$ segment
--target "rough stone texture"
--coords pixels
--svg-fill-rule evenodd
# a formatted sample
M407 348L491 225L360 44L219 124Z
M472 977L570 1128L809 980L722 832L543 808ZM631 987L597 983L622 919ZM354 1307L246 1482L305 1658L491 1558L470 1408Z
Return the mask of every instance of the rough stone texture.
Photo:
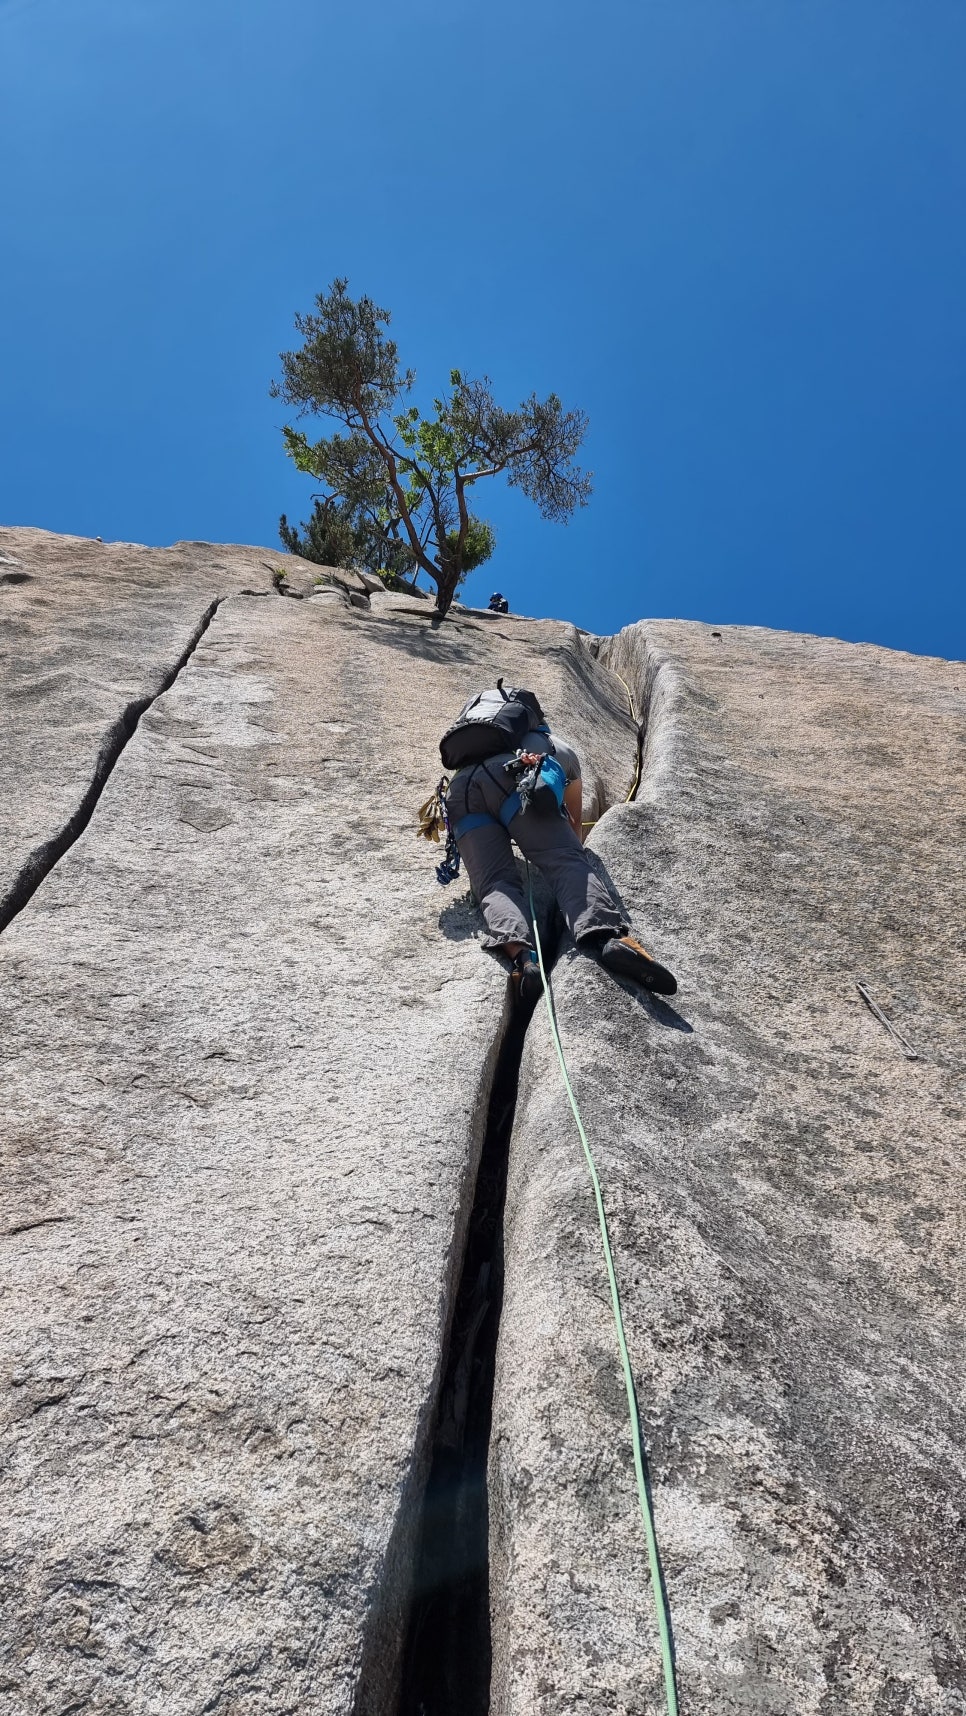
M285 553L254 547L183 542L166 549L61 536L25 527L0 529L0 729L5 737L0 758L0 928L22 903L23 891L39 881L85 814L85 795L98 793L145 702L156 696L177 670L225 597L246 590L253 594L282 593L299 599L323 592L348 605L369 606L366 582L353 572L314 565Z
M569 949L552 982L574 1083L603 1177L650 1460L684 1711L691 1716L951 1716L966 1709L966 1503L963 1306L964 913L966 665L755 629L660 623L632 627L602 649L650 710L641 802L611 812L592 839L645 933L682 982L673 1007L637 998ZM511 1156L506 1225L506 1281L490 1461L495 1679L492 1708L499 1716L654 1715L664 1708L623 1396L592 1197L541 1007L528 1034ZM859 999L859 978L921 1054L911 1062Z
M86 792L101 735L122 707L164 682L214 595L225 597L176 681L142 714L81 834L0 937L0 1055L3 1067L0 1262L4 1290L0 1707L5 1716L180 1716L390 1712L406 1571L505 992L503 972L477 948L477 920L462 882L444 894L432 878L434 852L414 839L415 808L438 777L437 736L467 695L500 673L534 684L610 800L623 795L635 746L621 688L571 626L457 615L434 631L426 604L373 593L371 609L239 594L267 552L199 546L162 552L16 533L0 542L31 574L14 668L31 714L34 746L20 749L4 806L25 820L13 871Z
M641 800L607 814L592 843L683 989L673 1008L639 999L566 946L553 980L571 1068L604 1180L645 1427L686 1712L712 1716L960 1716L966 1710L962 1163L966 666L755 630L648 623L596 647L567 625L461 612L434 630L428 606L254 547L101 545L24 530L0 532L3 757L0 894L14 915L0 938L0 1275L4 1288L0 1700L2 1716L392 1715L413 1531L506 991L499 966L481 956L466 887L438 890L413 814L438 775L436 737L468 693L501 674L533 684L583 756L592 814L623 799L634 761L621 675L649 721ZM600 1245L582 1160L540 1007L525 1052L508 1190L505 1296L491 1454L495 1714L654 1716L662 1709L653 1617ZM858 977L921 1052L910 1062L856 995Z
M271 591L271 565L285 560L258 549L233 549L186 543L165 550L61 536L30 528L0 528L0 814L0 924L20 902L16 890L44 873L51 845L77 815L87 790L110 770L115 752L140 704L157 694L222 597L243 587Z

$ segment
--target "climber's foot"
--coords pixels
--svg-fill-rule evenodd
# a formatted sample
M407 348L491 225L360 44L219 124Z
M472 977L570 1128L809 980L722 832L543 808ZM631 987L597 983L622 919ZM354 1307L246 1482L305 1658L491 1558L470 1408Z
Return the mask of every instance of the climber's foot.
M665 995L672 995L676 992L677 984L673 974L650 955L633 935L611 938L604 943L600 952L601 963L614 975L631 979L650 991Z
M543 984L537 955L530 949L522 948L511 961L511 980L517 1005L529 1007L535 1005L542 992Z

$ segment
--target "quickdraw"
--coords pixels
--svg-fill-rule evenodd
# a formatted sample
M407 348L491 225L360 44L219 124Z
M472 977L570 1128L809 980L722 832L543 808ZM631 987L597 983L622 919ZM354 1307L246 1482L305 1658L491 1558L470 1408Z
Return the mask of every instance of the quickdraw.
M556 801L557 807L563 814L563 797L566 786L566 778L563 770L554 756L518 751L515 758L504 765L505 771L515 783L519 812L524 812L531 806L538 791L545 796L552 794Z
M447 885L458 877L461 861L458 847L448 812L447 795L450 780L445 774L440 780L433 794L419 809L419 824L417 836L439 844L445 834L445 853L435 870L437 881L442 885Z

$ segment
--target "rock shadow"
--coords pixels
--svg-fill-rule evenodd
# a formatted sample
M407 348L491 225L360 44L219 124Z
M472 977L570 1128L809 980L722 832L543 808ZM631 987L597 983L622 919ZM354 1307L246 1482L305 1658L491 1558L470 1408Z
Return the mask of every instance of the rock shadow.
M443 908L439 915L438 924L444 935L450 940L461 941L477 938L482 930L483 924L482 916L471 892L468 891L461 896L451 899Z
M447 631L443 639L437 639L439 627L427 631L423 625L419 630L401 625L398 621L372 613L367 618L369 638L423 661L436 663L445 655L445 660L473 664L478 660L473 652L453 642L455 631ZM422 621L424 616L407 614L407 618ZM445 651L438 646L439 642L446 645Z
M655 1023L684 1034L694 1034L694 1028L682 1014L664 998L643 989L629 980L625 980L606 974L636 1001ZM620 906L633 928L633 914L600 856L588 847L586 853L592 869L599 876Z
M451 940L481 939L486 929L482 913L469 887L463 894L448 901L439 914L438 923L444 935ZM534 866L534 900L541 937L555 945L559 938L559 915L548 886L539 870ZM522 860L517 858L517 867L524 899L528 896L525 867ZM481 949L489 954L493 950Z
M633 993L638 1003L655 1022L683 1034L694 1034L694 1026L661 996L640 989L632 990L630 985L624 986Z

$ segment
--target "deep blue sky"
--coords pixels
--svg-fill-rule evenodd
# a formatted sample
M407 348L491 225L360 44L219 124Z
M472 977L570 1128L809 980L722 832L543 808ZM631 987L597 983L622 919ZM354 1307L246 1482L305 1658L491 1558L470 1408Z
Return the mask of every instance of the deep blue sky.
M491 482L476 497L499 531L498 555L467 587L472 600L501 587L518 611L563 616L601 632L648 614L790 627L966 657L964 448L966 443L966 7L961 0L409 0L405 8L374 0L0 0L0 437L0 521L160 544L184 537L275 544L278 512L305 517L311 485L287 466L277 433L284 412L266 393L293 318L337 273L393 310L393 331L428 400L454 366L489 373L506 402L553 389L588 412L595 498L568 528L545 524L527 502Z

